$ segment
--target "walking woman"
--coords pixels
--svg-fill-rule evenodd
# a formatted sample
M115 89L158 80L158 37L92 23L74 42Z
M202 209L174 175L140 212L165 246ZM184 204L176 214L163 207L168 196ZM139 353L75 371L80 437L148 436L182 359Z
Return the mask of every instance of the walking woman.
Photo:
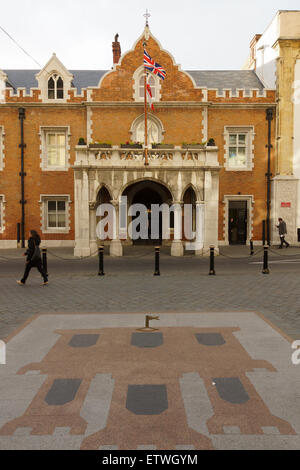
M26 261L26 265L24 274L22 279L16 282L20 285L24 285L28 277L30 271L32 267L36 267L42 276L44 281L42 285L48 284L48 280L47 273L43 270L41 255L39 246L41 242L40 236L38 234L35 230L30 230L28 244L28 248L24 254L24 256L27 256Z

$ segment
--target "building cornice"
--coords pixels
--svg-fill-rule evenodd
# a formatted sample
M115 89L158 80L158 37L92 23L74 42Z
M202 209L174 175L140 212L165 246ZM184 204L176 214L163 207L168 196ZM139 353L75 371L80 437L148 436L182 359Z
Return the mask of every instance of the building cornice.
M29 108L33 107L46 108L80 108L87 107L110 108L133 108L144 109L144 103L132 102L84 102L77 103L53 103L31 102L8 102L0 104L0 108L17 108L22 107ZM240 102L242 103L234 102L201 102L173 101L171 102L164 102L154 103L155 108L201 108L205 107L220 108L257 108L276 107L276 102Z

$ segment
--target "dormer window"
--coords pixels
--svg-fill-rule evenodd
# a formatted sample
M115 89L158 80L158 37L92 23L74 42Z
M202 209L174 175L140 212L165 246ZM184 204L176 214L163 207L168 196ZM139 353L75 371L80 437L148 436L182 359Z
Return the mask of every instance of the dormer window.
M62 78L56 74L54 74L49 78L48 83L48 99L63 99L64 97L64 84Z

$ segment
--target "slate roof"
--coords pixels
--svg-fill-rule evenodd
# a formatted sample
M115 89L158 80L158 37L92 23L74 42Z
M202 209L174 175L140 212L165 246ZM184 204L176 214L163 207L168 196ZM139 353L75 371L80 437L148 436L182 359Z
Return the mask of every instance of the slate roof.
M218 88L221 94L224 88L228 88L233 90L234 93L237 88L243 88L247 90L257 88L262 91L264 87L254 70L239 70L235 71L231 70L221 71L211 71L194 70L190 71L186 71L193 77L197 86L201 86L209 88ZM11 86L15 89L20 87L25 88L29 92L31 88L37 88L38 85L35 76L40 70L4 70L8 77L9 86ZM105 70L70 70L74 77L73 83L80 94L81 89L90 86L97 86L101 78L107 71Z
M26 91L29 92L31 88L38 88L38 83L35 76L40 70L3 70L7 75L9 84L15 89L20 87L21 88L26 88ZM79 94L82 88L85 88L89 86L97 86L99 82L101 77L108 71L105 70L70 70L74 77L73 81L74 87L76 87Z
M221 93L223 88L228 88L234 91L238 88L243 88L249 90L254 88L258 88L259 90L263 90L264 86L256 74L254 70L238 70L236 71L232 70L218 71L197 71L187 71L194 79L197 86L201 87L202 86L209 88L218 88Z

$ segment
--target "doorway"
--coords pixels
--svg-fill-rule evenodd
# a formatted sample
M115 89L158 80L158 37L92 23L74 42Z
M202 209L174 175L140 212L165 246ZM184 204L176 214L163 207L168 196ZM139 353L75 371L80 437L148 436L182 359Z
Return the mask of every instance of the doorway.
M239 201L229 201L229 207L228 230L228 239L230 245L245 245L247 238L247 221L248 217L247 210L247 200L241 200Z
M142 204L147 212L147 220L148 222L147 227L148 235L147 239L140 238L133 240L133 245L146 244L162 245L162 212L159 213L159 221L158 238L155 239L151 238L151 218L152 204L161 205L164 203L169 205L172 200L171 194L166 187L154 181L145 180L140 182L132 184L124 191L123 196L127 196L128 200L128 206L135 204ZM140 216L139 215L132 216L131 221ZM172 228L172 221L170 225Z

